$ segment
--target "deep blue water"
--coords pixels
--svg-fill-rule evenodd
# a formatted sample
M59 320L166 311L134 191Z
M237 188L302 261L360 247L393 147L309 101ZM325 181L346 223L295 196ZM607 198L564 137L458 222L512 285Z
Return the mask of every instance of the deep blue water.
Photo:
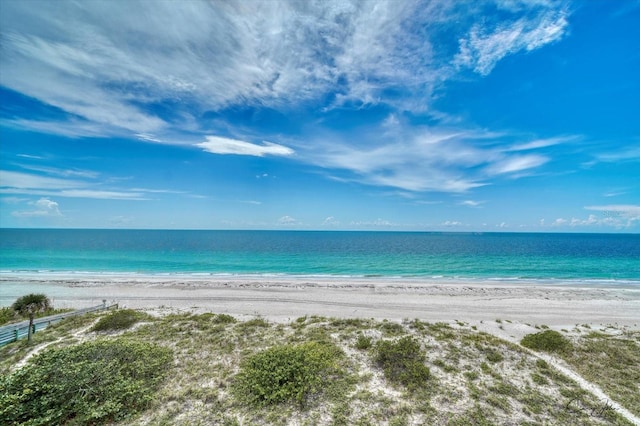
M82 230L0 229L0 271L5 273L58 272L95 272L100 273L123 272L149 274L277 274L300 275L417 277L499 279L551 279L640 281L640 235L632 234L423 233L397 232L227 231Z

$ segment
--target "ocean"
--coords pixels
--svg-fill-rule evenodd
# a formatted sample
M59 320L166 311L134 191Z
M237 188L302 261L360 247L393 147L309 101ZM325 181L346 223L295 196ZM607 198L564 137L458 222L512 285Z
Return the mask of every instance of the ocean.
M640 285L640 234L482 233L376 232L280 231L120 230L0 229L0 276L80 274L198 275L223 275L422 278L441 280L465 279L494 280L605 282Z

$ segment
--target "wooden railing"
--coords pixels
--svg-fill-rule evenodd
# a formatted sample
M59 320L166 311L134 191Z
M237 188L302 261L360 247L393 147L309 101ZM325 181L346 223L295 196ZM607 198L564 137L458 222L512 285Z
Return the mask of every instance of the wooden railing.
M34 319L32 332L34 333L45 328L50 325L66 318L82 315L87 313L110 309L118 307L118 304L107 305L105 300L103 304L96 306L72 311L50 316L38 318ZM27 320L21 322L7 325L0 327L0 347L4 346L21 338L28 336L29 326L29 321Z

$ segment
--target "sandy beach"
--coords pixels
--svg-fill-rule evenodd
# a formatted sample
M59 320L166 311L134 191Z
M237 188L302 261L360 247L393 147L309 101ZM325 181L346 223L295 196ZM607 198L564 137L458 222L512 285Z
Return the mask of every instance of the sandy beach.
M589 284L580 286L574 282L546 284L540 282L480 281L442 281L423 279L281 277L204 277L187 276L149 277L129 275L99 276L95 277L59 276L45 280L34 275L32 278L1 276L2 299L5 303L18 297L26 291L49 293L57 306L77 308L99 304L104 299L132 308L168 308L201 312L205 311L243 316L259 316L281 322L307 315L350 318L355 317L396 320L417 318L426 321L448 321L457 320L476 323L487 321L508 320L524 324L569 327L580 324L625 326L635 328L640 326L640 289L632 285Z
M227 277L197 276L145 276L133 274L90 275L78 274L43 276L39 274L14 276L3 274L0 278L0 303L5 304L27 292L41 292L51 296L56 307L81 308L101 304L103 300L129 308L142 309L155 316L183 312L203 313L208 312L229 314L239 319L263 318L283 325L283 329L306 322L294 321L301 317L314 316L345 318L369 318L399 322L416 319L431 323L446 322L451 330L471 330L485 332L517 344L525 335L538 332L543 325L577 338L594 330L602 330L611 335L640 329L640 290L635 283L590 283L530 281L450 280L372 278L231 276ZM568 364L549 355L529 353L556 368L594 396L595 405L611 407L634 424L640 424L637 417L597 385L582 377ZM434 368L441 382L464 394L464 388L450 378L451 373ZM438 339L430 341L432 356L440 359L449 350L443 346L434 352ZM502 372L517 383L522 365ZM373 370L368 370L373 377L372 388L379 392L382 387ZM389 387L390 402L401 400L401 394ZM360 355L349 342L344 349L358 360ZM468 368L476 368L475 359L483 354L478 353L468 358L473 361ZM451 400L440 401L433 404L448 408ZM473 351L484 346L470 345L464 351ZM511 424L498 415L497 424ZM471 399L458 400L459 404L471 404ZM200 412L190 411L190 415L203 416ZM180 407L180 412L191 409ZM288 424L299 424L295 419ZM274 327L264 330L278 330Z

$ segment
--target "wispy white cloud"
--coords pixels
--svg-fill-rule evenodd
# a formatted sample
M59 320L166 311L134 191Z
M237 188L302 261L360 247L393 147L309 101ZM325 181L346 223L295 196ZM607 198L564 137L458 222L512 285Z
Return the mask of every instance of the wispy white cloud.
M98 183L90 179L76 179L45 176L31 173L0 170L0 194L12 194L35 195L72 198L127 200L149 200L153 194L163 193L180 194L188 195L179 191L156 189L128 188L104 188ZM71 173L72 176L92 177L90 172L81 172L75 174ZM51 173L60 174L62 170L52 169Z
M278 224L286 226L298 225L298 221L294 218L288 215L287 215L280 217L278 220Z
M585 209L588 210L603 212L606 216L615 217L617 216L623 218L634 221L640 220L640 205L625 205L614 204L610 205L598 205L586 206Z
M433 94L466 67L485 75L506 55L537 49L561 39L568 31L568 13L561 2L518 0L471 3L460 8L451 0L396 0L299 2L294 0L242 2L153 2L130 0L125 7L117 2L95 0L90 2L19 2L6 2L1 15L3 68L2 85L58 109L62 117L36 119L24 116L6 121L7 125L72 137L129 136L145 142L188 143L213 154L289 157L326 168L334 179L360 182L412 192L437 191L458 193L489 184L494 178L513 177L544 165L550 159L542 154L514 153L539 149L564 142L564 138L550 138L510 145L506 150L475 143L490 133L443 127L415 128L401 120L403 111L438 113L432 109ZM321 124L290 144L286 135L263 143L258 130L235 129L229 122L226 134L202 118L206 112L245 107L272 108L284 112L316 105L319 110L358 107L383 103L393 112L363 135L327 135ZM97 189L71 183L69 194L120 195L117 188ZM499 23L489 18L485 10L496 6L508 12ZM144 192L130 198L145 198Z
M130 216L118 215L120 216L115 216L108 219L108 224L111 226L120 227L124 226L128 226L134 223L134 217Z
M16 154L17 157L40 160L44 159L45 157L28 154Z
M21 169L43 173L49 175L65 177L93 179L99 177L99 173L95 171L89 170L73 169L63 169L52 167L40 166L36 165L18 164Z
M28 173L0 170L0 188L7 189L61 189L76 188L80 186L85 186L84 182L78 180L57 178L37 175Z
M28 203L34 207L30 210L15 211L11 213L15 217L59 217L63 214L60 212L58 203L47 198L41 198L34 202Z
M465 226L465 224L459 221L449 220L446 221L440 224L441 226L448 227L460 227Z
M325 218L322 223L323 226L336 226L340 225L340 221L338 220L333 216L328 216L330 217Z
M229 154L255 156L261 157L266 155L279 156L289 156L294 154L294 150L285 146L265 141L260 145L234 139L212 136L207 136L206 141L196 144L199 147L208 152L215 154Z
M521 154L517 151L501 148L504 144L503 138L509 135L497 135L466 129L418 128L396 123L392 133L385 132L386 123L359 133L359 137L367 140L369 144L357 146L352 143L351 138L332 134L301 148L299 154L304 160L326 168L340 170L347 173L333 178L344 181L357 181L371 185L390 187L412 192L434 191L438 192L461 193L490 184L495 180L503 177L514 178L522 177L547 163L551 159L541 154Z
M131 0L125 5L109 1L73 2L56 1L5 2L0 20L3 36L2 85L57 108L68 117L57 120L15 119L13 125L71 136L91 136L128 134L146 141L164 140L165 134L186 129L207 132L193 123L202 112L247 104L287 109L331 95L333 107L352 102L363 104L387 103L403 110L428 110L434 89L457 73L451 62L486 74L503 56L523 50L532 50L560 39L567 31L567 13L555 2L512 2L511 15L500 26L485 22L481 6L458 7L450 0L393 0L300 2L295 0L242 2L152 2ZM454 49L440 45L453 34L460 35L460 49L454 61ZM170 105L174 115L170 117L157 113L157 105Z
M329 142L318 141L309 148L314 151L305 153L310 161L324 167L344 170L353 173L354 177L343 176L344 180L353 179L372 185L392 187L410 191L428 191L463 192L475 187L482 186L483 182L467 178L456 168L475 166L487 160L484 153L461 141L457 132L441 132L434 134L428 131L415 132L399 129L395 137L389 139L375 135L376 131L372 131L370 135L366 135L372 146L354 146L348 141L340 141L339 136L328 136Z
M577 140L580 138L575 135L573 136L568 136L549 138L541 139L537 139L532 141L516 144L507 148L506 151L521 151L534 150L544 148L561 144Z
M574 227L597 226L611 226L619 228L625 226L618 221L608 218L600 218L595 215L589 215L587 218L583 219L573 217L570 219L561 218L557 218L551 225L553 227L569 227L576 228Z
M601 214L591 214L586 218L580 218L572 217L571 219L561 218L556 219L551 225L553 227L599 227L628 228L633 226L640 221L640 205L596 205L583 207L587 210L599 212Z
M627 193L627 190L613 190L603 193L602 195L605 197L614 197L624 195Z
M563 10L556 10L524 17L508 24L500 24L494 28L488 28L483 24L476 24L471 30L468 36L461 38L459 52L454 59L454 65L468 67L482 75L488 75L498 62L507 55L523 51L531 51L561 39L567 33L568 27L567 12Z
M103 199L120 200L148 200L149 198L142 193L126 191L112 191L106 190L84 189L73 189L71 190L63 190L59 192L59 195L64 197L77 198Z
M5 196L1 198L0 197L0 201L5 203L12 204L19 204L25 202L29 200L28 198L20 197L9 196Z
M386 219L379 218L374 220L369 221L369 220L354 221L350 222L350 225L355 227L370 228L381 228L394 227L398 225Z
M549 158L539 155L535 155L524 155L511 157L507 157L490 165L487 169L488 173L493 175L498 174L503 174L519 172L538 167L549 161Z
M618 151L613 151L600 153L596 155L596 162L619 162L636 161L640 161L640 146L635 146L630 148L626 148Z
M482 205L485 201L464 200L458 204L465 206L474 207L478 207Z
M569 221L566 219L562 218L558 218L554 220L554 222L550 225L553 226L562 226L566 225Z

